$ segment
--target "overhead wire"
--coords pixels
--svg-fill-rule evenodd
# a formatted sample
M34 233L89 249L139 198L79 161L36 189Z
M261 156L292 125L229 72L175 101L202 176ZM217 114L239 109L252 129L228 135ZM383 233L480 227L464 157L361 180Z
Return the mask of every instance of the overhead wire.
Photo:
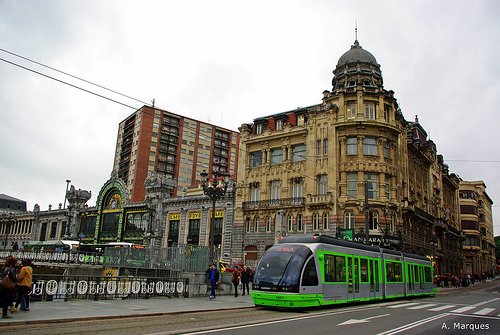
M149 106L149 103L143 101L117 91L98 84L77 76L73 75L69 73L47 65L42 63L23 56L7 50L0 47L0 51L7 53L14 56L30 62L41 66L57 72L76 79L103 89L113 93L144 104Z
M91 91L89 90L70 83L64 81L40 72L21 65L10 61L0 57L0 60L15 66L34 73L42 76L56 81L77 89L81 90L85 92L99 97L110 101L124 106L132 109L136 110L137 108L121 102L111 98L105 96Z

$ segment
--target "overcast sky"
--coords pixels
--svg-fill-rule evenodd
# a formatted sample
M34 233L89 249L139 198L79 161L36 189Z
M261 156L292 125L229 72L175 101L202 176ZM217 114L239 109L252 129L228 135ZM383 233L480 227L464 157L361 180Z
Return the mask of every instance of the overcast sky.
M500 235L500 150L497 136L500 124L500 1L452 1L341 1L325 0L293 1L126 1L0 0L0 49L0 58L65 81L122 103L115 103L39 75L0 60L0 192L26 201L30 211L37 202L43 209L63 203L67 178L74 187L93 191L89 205L94 205L102 185L109 179L113 164L118 124L137 109L154 99L157 107L234 130L258 117L320 103L323 90L331 90L332 73L340 56L353 45L355 20L358 25L358 39L362 47L374 55L381 66L385 89L394 91L406 120L414 120L416 114L452 171L465 180L483 180L493 201L495 235ZM132 100L21 59L4 51L11 52L77 76L137 99Z

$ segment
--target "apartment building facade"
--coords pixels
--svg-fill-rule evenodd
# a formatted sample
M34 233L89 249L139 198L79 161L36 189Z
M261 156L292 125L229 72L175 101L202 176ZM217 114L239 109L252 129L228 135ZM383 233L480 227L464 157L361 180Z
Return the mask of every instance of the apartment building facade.
M465 236L465 240L463 244L463 266L465 273L474 274L479 274L496 270L495 253L495 245L493 232L492 211L493 202L486 192L486 184L482 181L460 181L460 189L459 194L461 227Z
M445 252L447 244L438 242L446 235L459 250L461 236L458 228L458 184L437 152L436 148L416 119L414 123L406 121L399 107L393 91L384 89L381 69L374 56L355 41L350 50L340 57L333 73L332 89L323 92L323 101L316 105L258 118L240 127L241 141L239 156L235 220L233 227L234 254L238 254L248 263L256 261L280 236L292 234L322 233L366 243L366 238L372 243L432 257ZM460 267L461 256L458 252L449 259L441 259L443 269ZM450 212L455 215L451 221Z
M150 106L143 106L119 124L113 171L117 177L124 181L132 202L144 201L146 194L144 183L149 172L155 172L173 179L177 184L171 196L182 195L188 188L197 186L200 180L200 174L204 169L210 174L216 171L228 173L232 179L237 179L237 154L240 140L237 132L182 116Z

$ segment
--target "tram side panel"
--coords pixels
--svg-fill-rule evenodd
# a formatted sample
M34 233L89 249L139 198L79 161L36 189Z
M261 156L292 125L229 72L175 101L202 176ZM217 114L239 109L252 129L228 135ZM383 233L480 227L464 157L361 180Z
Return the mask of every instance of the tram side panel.
M404 273L404 263L402 257L398 255L385 253L383 255L383 263L382 265L384 289L384 298L388 299L393 298L404 297L406 292L405 278Z
M406 286L407 296L431 295L435 294L435 290L434 285L432 279L432 268L430 262L427 260L409 256L411 257L405 256L405 271L407 280L405 284Z
M320 275L319 276L322 280L322 284L324 299L324 304L330 304L357 301L383 299L383 294L381 280L380 262L379 253L365 250L355 250L348 248L336 247L332 248L325 244L324 249L317 251Z

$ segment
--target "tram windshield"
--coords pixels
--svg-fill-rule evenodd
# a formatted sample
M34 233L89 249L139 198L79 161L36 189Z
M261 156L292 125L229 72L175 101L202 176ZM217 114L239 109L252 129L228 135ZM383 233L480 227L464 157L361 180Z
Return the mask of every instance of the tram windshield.
M254 276L253 288L259 290L285 291L290 292L298 292L301 273L305 263L312 254L312 252L309 248L302 245L294 244L283 244L273 246L264 254L257 267Z

